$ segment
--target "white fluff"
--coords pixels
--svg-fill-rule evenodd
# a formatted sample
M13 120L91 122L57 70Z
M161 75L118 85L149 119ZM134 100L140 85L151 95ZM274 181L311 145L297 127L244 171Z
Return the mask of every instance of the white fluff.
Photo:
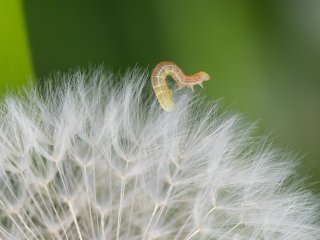
M294 178L294 164L290 155L276 151L263 140L252 136L253 125L247 125L237 116L220 112L216 103L206 104L200 101L198 96L187 89L175 92L174 96L176 104L174 110L168 113L161 110L153 93L147 74L135 69L119 78L98 69L90 73L76 72L72 74L54 76L61 84L57 87L53 84L47 86L40 91L32 86L23 96L6 98L0 109L0 239L81 239L161 239L188 240L193 239L240 240L310 240L319 239L318 219L319 215L317 200L311 193L301 188L301 182Z

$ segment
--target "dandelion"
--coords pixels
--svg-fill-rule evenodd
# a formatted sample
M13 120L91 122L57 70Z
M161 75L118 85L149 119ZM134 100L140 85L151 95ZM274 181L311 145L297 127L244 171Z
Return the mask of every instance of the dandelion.
M32 87L18 97L6 97L0 109L0 239L59 239L117 239L170 239L175 240L208 239L220 240L243 239L313 240L319 238L317 199L309 192L301 188L301 181L295 180L295 163L289 154L274 150L264 139L252 136L254 125L248 125L239 116L222 112L216 103L204 104L199 97L186 90L173 93L176 104L172 112L163 112L152 92L147 74L136 69L128 72L120 78L97 69L89 73L77 72L54 77L62 83L57 86L49 83L43 88Z

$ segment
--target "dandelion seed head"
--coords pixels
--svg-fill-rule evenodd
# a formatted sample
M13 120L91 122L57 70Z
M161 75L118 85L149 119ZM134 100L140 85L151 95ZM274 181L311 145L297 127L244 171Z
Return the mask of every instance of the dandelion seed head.
M290 154L273 149L264 138L252 136L254 125L246 124L240 116L222 112L218 103L203 103L198 96L187 91L174 92L176 105L172 112L163 112L152 92L147 74L137 69L131 70L121 77L106 73L100 68L87 73L79 71L63 75L55 75L53 80L42 89L32 86L19 97L8 96L1 104L0 115L0 239L172 239L176 240L205 239L225 240L244 239L315 240L319 235L318 225L319 209L316 197L301 187L303 183L295 178L295 162ZM52 84L58 80L62 84L56 85Z

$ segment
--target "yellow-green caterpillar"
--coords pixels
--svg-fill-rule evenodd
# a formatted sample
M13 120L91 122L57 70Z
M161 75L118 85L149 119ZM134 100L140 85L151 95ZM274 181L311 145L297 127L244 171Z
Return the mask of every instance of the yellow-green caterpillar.
M202 82L210 79L210 77L207 73L202 71L194 74L190 76L187 75L173 62L164 61L159 63L152 71L151 78L152 86L155 92L157 98L162 108L166 111L171 111L174 105L172 95L172 91L169 87L166 80L167 76L171 76L177 83L177 88L190 87L193 91L193 86L198 84L198 85L202 86Z

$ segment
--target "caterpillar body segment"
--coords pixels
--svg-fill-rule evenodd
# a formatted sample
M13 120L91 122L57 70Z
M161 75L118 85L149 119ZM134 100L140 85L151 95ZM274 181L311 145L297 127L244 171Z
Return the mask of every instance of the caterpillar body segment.
M153 88L155 92L157 98L162 108L166 111L171 111L174 105L172 95L172 91L168 86L165 77L156 77L152 76L151 79Z
M187 75L173 62L164 61L159 63L152 71L151 78L152 86L154 90L161 107L166 111L171 111L174 105L172 95L172 91L169 87L166 80L167 76L170 76L176 81L178 89L185 87L189 87L193 90L194 85L200 85L202 88L202 82L210 79L209 75L205 72L202 71L189 76Z

